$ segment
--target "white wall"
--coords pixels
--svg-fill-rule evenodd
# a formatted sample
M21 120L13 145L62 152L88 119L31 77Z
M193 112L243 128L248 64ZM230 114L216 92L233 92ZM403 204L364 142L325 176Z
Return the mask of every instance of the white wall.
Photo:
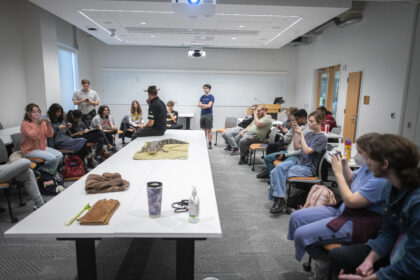
M370 2L366 5L363 21L343 28L331 26L311 45L299 47L297 58L297 66L296 105L308 104L310 109L314 109L317 80L313 78L315 69L339 64L347 67L346 71L341 71L337 117L338 124L343 124L347 85L347 76L349 72L363 71L361 89L358 121L356 137L368 132L375 131L383 133L399 133L399 129L405 80L407 73L407 67L410 37L410 30L412 30L413 6L400 3L374 3ZM370 96L370 105L363 105L362 101L365 95ZM396 120L390 117L391 112L396 112Z
M87 78L92 81L91 87L99 92L100 96L103 93L101 68L105 67L116 68L160 69L205 70L228 71L283 71L288 72L287 79L287 94L285 98L287 105L293 104L295 87L295 81L296 49L292 47L287 47L280 50L233 50L211 49L207 49L207 57L204 59L192 59L187 57L187 48L138 47L136 46L116 46L106 45L92 37L90 50L91 70L92 76ZM230 116L237 117L243 117L246 113L246 108L230 107L217 107L217 101L214 110L214 128L224 127L224 122L225 118ZM127 105L114 105L110 104L111 112L118 123L124 114L126 114L129 109L130 100L127 100ZM194 112L196 117L192 120L192 128L196 130L199 126L198 118L199 112L198 108L194 106L182 106L175 108L181 112ZM138 98L143 108L148 108L145 104L146 94L141 93ZM264 101L264 92L256 92L255 97ZM196 90L202 92L201 87ZM141 92L145 89L137 89Z
M0 117L0 121L4 127L19 125L22 118L26 101L25 70L23 56L23 44L21 34L21 28L19 20L19 10L12 0L0 1L0 26L2 26L0 33Z

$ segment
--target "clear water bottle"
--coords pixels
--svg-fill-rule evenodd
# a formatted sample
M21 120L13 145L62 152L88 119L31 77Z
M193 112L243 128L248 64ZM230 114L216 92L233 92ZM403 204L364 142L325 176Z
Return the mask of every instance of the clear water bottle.
M199 198L197 194L197 191L195 186L191 187L193 188L191 196L189 200L189 222L192 223L197 223L199 220L199 213L200 203Z

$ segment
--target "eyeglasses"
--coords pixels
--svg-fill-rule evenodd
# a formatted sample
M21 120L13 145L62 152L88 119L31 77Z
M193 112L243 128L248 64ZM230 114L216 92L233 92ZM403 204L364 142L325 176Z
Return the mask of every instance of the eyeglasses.
M189 208L188 210L189 201L187 200L180 200L182 201L172 203L172 208L176 209L174 211L175 213L188 212Z

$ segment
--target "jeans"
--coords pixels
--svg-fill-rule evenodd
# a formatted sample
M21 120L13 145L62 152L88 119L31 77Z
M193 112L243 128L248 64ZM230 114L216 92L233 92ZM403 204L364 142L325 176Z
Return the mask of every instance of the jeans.
M233 128L229 128L224 132L223 132L221 136L224 138L226 145L228 145L233 149L237 149L238 147L237 142L236 144L235 138L244 128L238 126Z
M34 174L30 167L30 161L27 159L19 159L19 160L9 163L0 166L0 182L8 182L14 179L18 182L22 183L26 191L34 202L34 204L38 207L42 206L45 203L39 191L37 182Z
M270 188L268 197L270 200L274 200L274 198L284 198L286 195L286 182L288 178L293 177L306 177L313 176L311 169L309 167L302 165L295 160L288 160L290 161L285 161L279 164L271 171L270 176Z
M317 259L322 256L324 251L321 245L333 243L350 243L352 239L353 224L351 220L348 221L336 232L326 226L331 220L339 216L341 212L337 207L318 206L297 210L290 216L288 232L288 240L294 240L295 248L295 257L300 262L306 251L312 258Z
M29 153L24 155L26 157L31 157L40 158L46 161L43 164L41 169L42 169L51 174L55 174L57 170L57 168L63 157L62 153L52 148L48 147L47 146L45 150L34 150Z

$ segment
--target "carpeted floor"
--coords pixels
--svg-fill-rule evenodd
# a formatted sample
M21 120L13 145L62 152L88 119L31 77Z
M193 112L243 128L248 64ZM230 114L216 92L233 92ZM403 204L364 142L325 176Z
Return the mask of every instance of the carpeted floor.
M223 150L224 146L220 143L209 152L223 235L222 238L196 242L195 275L197 280L212 276L222 280L257 279L308 279L310 274L303 271L302 265L295 260L293 243L286 240L289 216L285 214L271 215L268 211L271 205L267 198L267 181L255 179L256 173L262 168L261 164L252 172L250 167L237 165L238 157L233 157ZM52 239L5 239L3 233L12 226L7 213L0 213L0 279L77 279L74 242L58 241ZM97 261L98 279L175 279L175 242L168 240L136 239L106 239L97 242ZM18 207L17 196L13 191L12 197L14 213L21 220L32 211L32 202L28 201L24 207ZM2 200L0 206L7 206ZM259 164L263 161L257 156Z

